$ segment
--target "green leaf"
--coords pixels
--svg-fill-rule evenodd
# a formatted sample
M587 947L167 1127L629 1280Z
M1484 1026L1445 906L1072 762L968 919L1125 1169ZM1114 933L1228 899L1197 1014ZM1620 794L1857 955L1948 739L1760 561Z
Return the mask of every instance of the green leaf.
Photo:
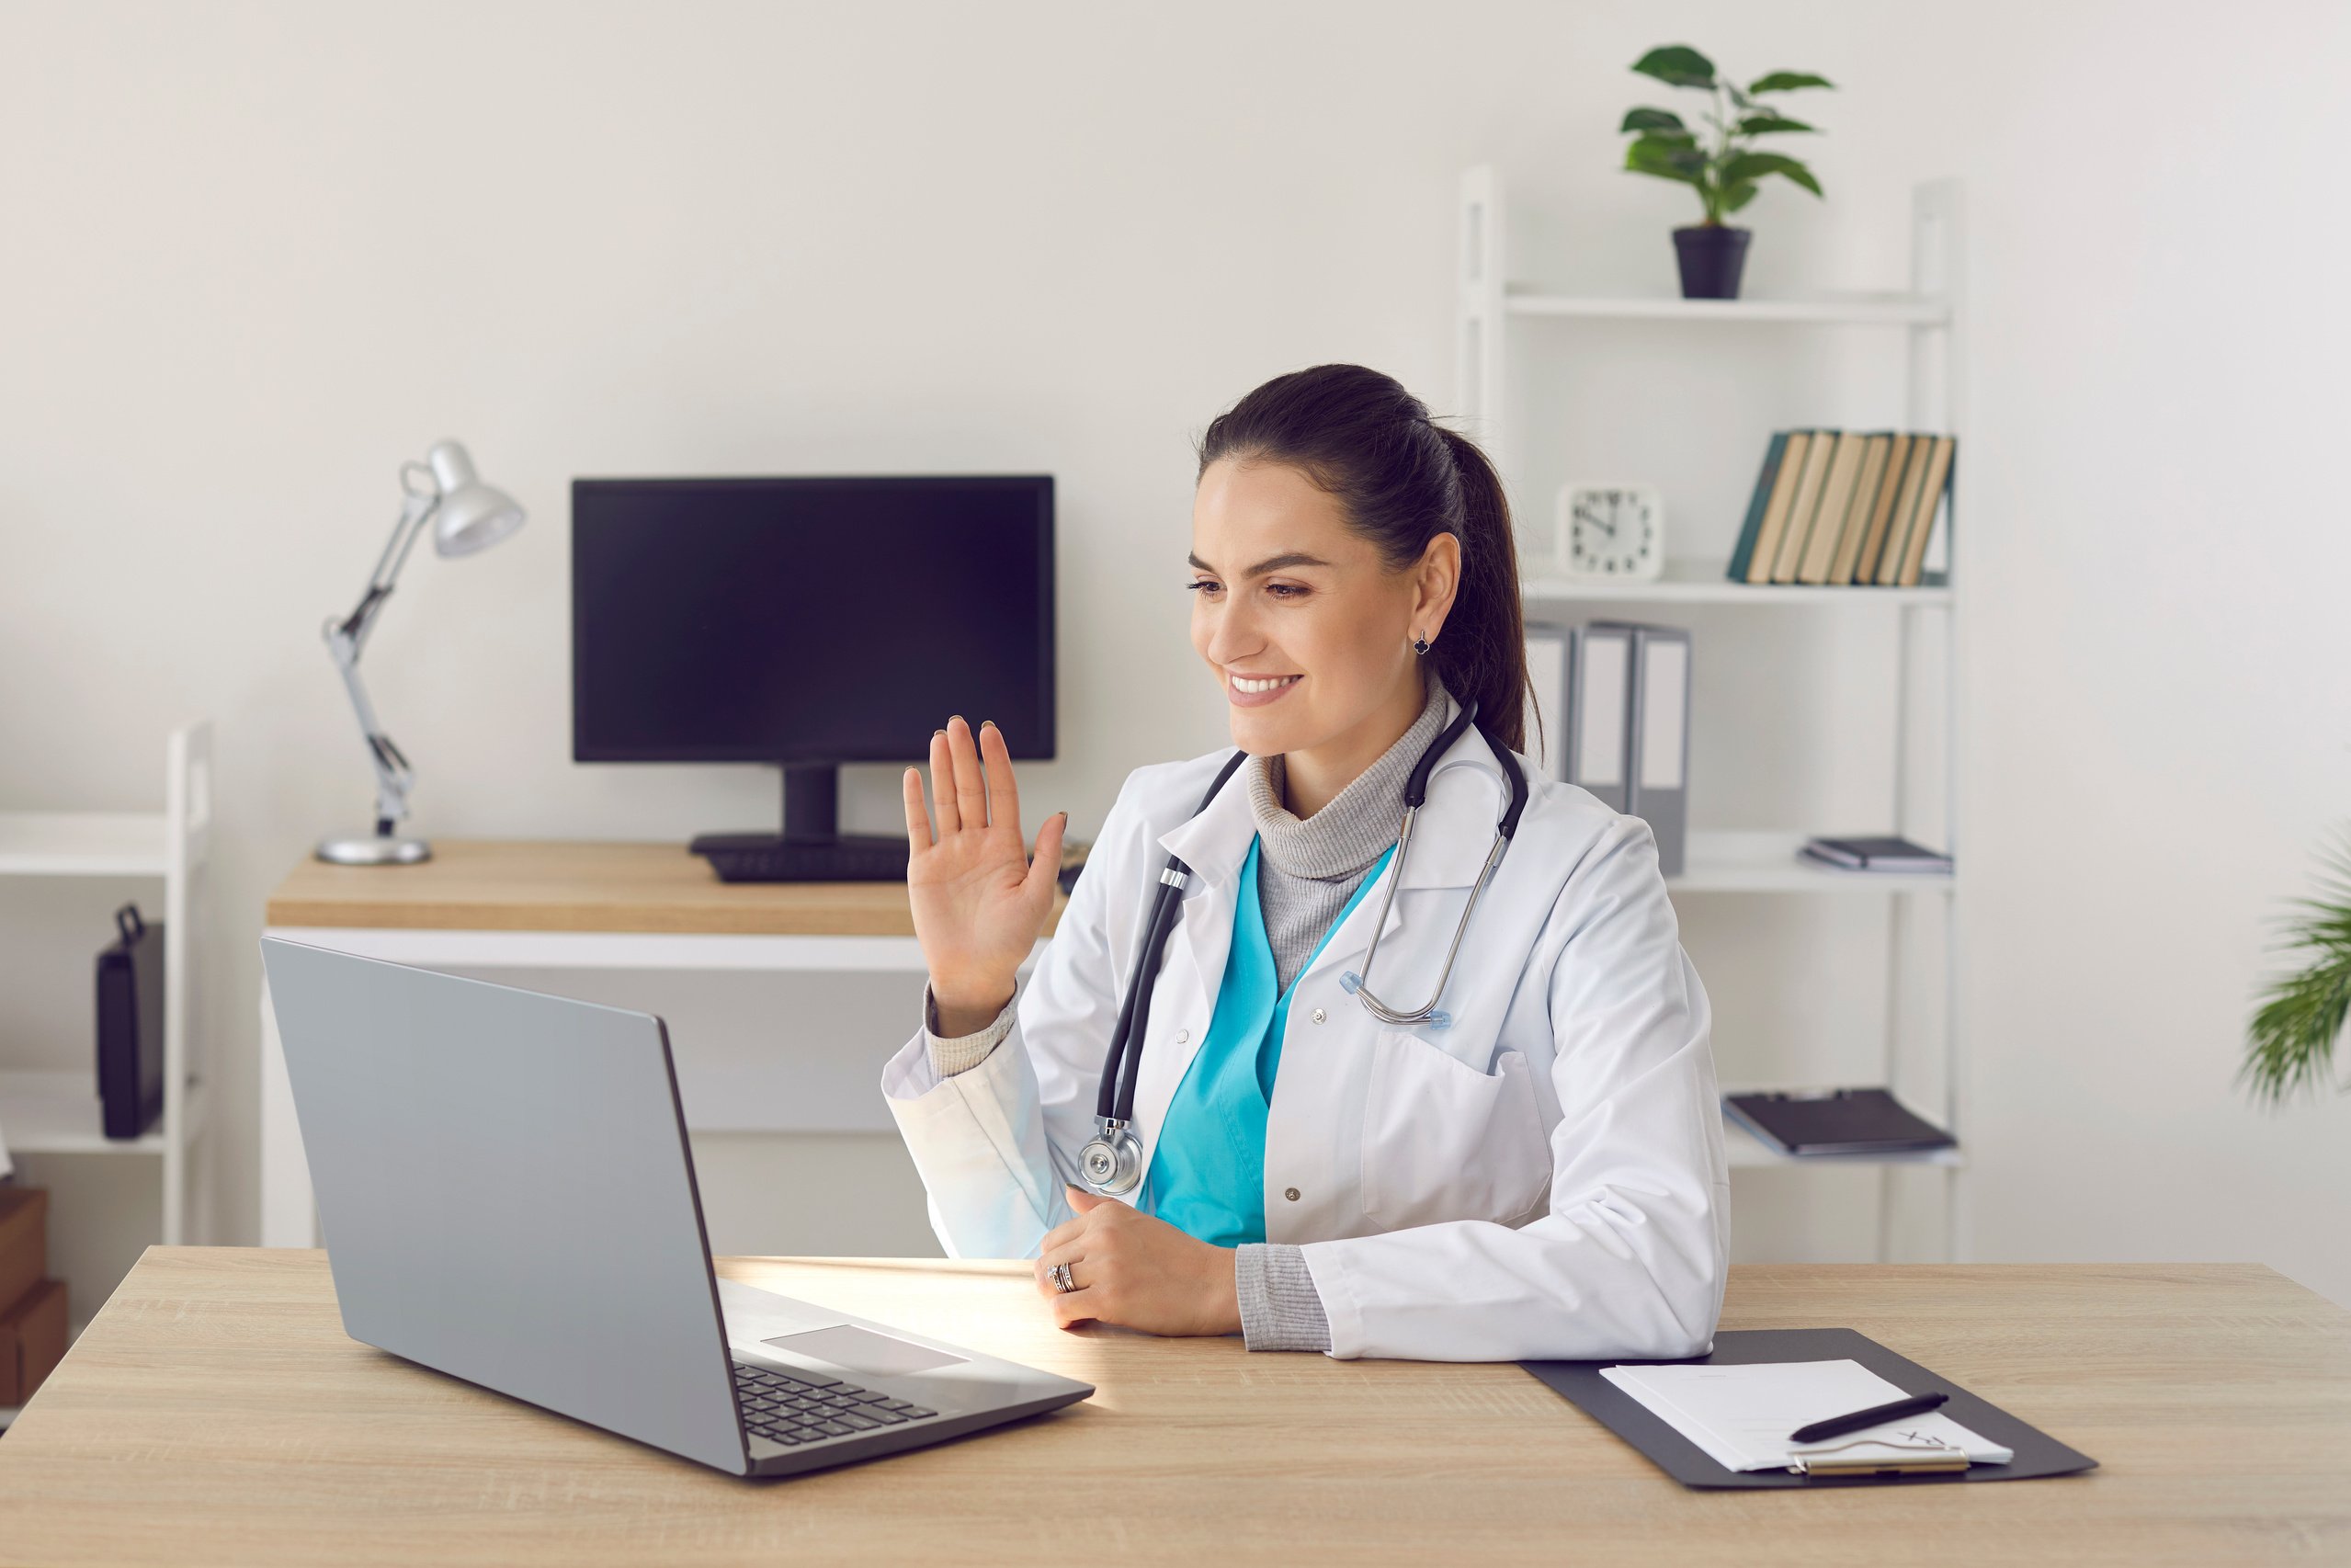
M2346 830L2338 845L2325 856L2326 873L2321 880L2322 899L2295 901L2303 913L2289 926L2287 948L2307 953L2306 968L2274 983L2249 1026L2244 1055L2238 1076L2258 1100L2276 1107L2301 1090L2320 1091L2332 1077L2334 1049L2351 1017L2351 830Z
M1747 152L1730 159L1721 166L1721 176L1726 186L1755 181L1777 173L1820 197L1823 193L1817 180L1804 165L1793 159L1777 153Z
M1706 162L1704 155L1686 141L1678 142L1653 135L1641 138L1629 145L1624 167L1630 171L1695 185L1702 184Z
M1833 89L1833 84L1823 77L1807 73L1781 71L1769 74L1748 85L1747 91L1751 94L1793 90L1811 87Z
M1744 181L1728 186L1723 192L1720 203L1720 209L1724 214L1735 213L1748 204L1756 194L1758 187L1753 181Z
M1634 108L1627 112L1619 128L1620 132L1653 131L1682 131L1687 129L1681 119L1672 112L1658 108Z
M1634 72L1650 75L1672 85L1711 89L1715 85L1715 68L1710 60L1692 48L1676 45L1653 49L1631 67Z
M1738 130L1741 134L1751 135L1781 132L1814 132L1818 129L1811 124L1766 112L1748 116L1741 120Z

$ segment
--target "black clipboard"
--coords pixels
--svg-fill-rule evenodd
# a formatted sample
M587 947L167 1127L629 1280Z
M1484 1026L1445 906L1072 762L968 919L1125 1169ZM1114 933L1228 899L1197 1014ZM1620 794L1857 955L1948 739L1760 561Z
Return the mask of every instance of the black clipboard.
M1851 1328L1727 1331L1715 1335L1712 1353L1686 1362L1727 1365L1850 1358L1909 1393L1948 1392L1942 1414L2015 1453L2011 1462L2002 1465L1973 1464L1959 1471L1885 1475L1808 1476L1783 1471L1736 1472L1723 1468L1666 1422L1599 1375L1604 1368L1647 1363L1621 1358L1601 1361L1525 1361L1520 1366L1622 1438L1680 1483L1693 1489L1818 1488L1857 1485L1997 1482L2071 1474L2095 1468L2098 1462Z

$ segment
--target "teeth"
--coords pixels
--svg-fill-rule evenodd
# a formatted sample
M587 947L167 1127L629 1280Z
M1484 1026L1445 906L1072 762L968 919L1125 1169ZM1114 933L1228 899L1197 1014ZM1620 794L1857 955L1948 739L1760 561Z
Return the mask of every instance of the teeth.
M1253 679L1234 676L1231 677L1233 687L1240 692L1253 694L1267 692L1284 687L1300 677L1295 675L1288 676Z

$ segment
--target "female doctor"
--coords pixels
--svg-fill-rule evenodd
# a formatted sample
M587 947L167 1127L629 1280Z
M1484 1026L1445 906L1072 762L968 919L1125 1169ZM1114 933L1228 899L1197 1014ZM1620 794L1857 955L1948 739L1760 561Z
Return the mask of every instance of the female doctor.
M1523 764L1524 641L1511 525L1493 466L1388 376L1330 364L1272 380L1211 423L1202 441L1188 561L1192 643L1225 698L1237 750L1142 767L1128 777L1025 993L1015 979L1050 910L1067 813L1047 820L1029 857L1005 743L956 717L932 739L928 812L918 769L904 775L912 913L929 973L925 1028L886 1066L882 1087L927 1189L933 1226L952 1256L1035 1256L1038 1288L1065 1327L1096 1321L1163 1335L1244 1335L1248 1348L1447 1360L1687 1357L1708 1348L1724 1290L1727 1181L1704 989L1681 947L1648 826Z

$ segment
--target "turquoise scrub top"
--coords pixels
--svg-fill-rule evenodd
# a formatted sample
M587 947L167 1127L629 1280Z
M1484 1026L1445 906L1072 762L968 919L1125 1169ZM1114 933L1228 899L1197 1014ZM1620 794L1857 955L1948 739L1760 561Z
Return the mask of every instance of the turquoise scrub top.
M1226 1247L1264 1241L1264 1153L1270 1097L1277 1077L1289 1007L1297 983L1277 993L1275 962L1263 916L1258 873L1260 845L1254 839L1242 868L1229 957L1208 1034L1171 1102L1141 1196L1141 1209L1205 1242ZM1302 977L1335 931L1378 879L1393 853L1393 845L1372 865L1298 973Z

